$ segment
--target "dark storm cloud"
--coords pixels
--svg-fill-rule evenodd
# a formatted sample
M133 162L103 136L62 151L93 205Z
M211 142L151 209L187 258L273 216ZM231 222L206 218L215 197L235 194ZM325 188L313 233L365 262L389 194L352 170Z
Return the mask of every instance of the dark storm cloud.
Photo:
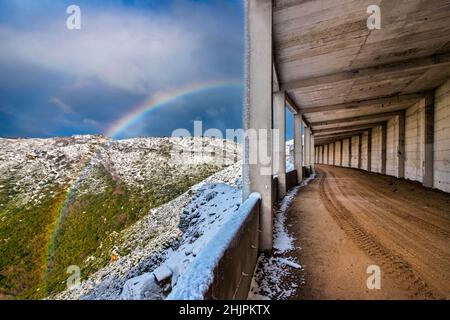
M0 136L44 136L92 133L102 133L113 122L127 113L140 102L160 91L192 83L225 78L242 78L243 42L243 7L239 1L77 1L82 10L82 30L70 31L65 28L66 8L72 1L57 1L7 0L0 3L0 41L2 48L0 52ZM184 100L182 111L170 106L165 110L151 115L156 118L146 117L147 123L138 124L142 130L130 130L127 135L133 132L140 135L167 135L167 127L187 127L194 118L201 118L207 126L241 127L241 90L235 90L230 94L200 95ZM225 109L234 109L229 117L217 111Z

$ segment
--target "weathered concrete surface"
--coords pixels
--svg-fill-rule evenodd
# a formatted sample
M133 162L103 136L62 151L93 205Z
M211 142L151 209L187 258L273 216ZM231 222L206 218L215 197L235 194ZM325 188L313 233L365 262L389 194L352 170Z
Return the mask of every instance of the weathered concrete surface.
M405 178L411 180L423 182L424 145L424 131L425 133L424 124L424 108L423 99L406 110L406 122L405 145L405 151L406 155L405 160Z
M312 160L311 152L312 148L311 147L311 133L310 128L305 126L304 129L304 166L309 167L311 166L311 158Z
M450 79L444 85L437 89L435 97L435 107L434 150L434 187L447 192L450 192Z
M342 166L341 159L341 141L336 141L335 145L336 159L336 166Z
M314 172L315 162L316 164L314 155L315 145L315 137L313 133L311 133L311 164L312 169Z
M350 151L349 153L350 147L350 139L344 139L342 142L342 166L345 167L349 167L350 161Z
M351 138L351 148L352 152L351 157L351 167L354 168L358 168L359 162L359 136L355 136Z
M318 149L319 157L319 161L317 163L321 164L325 163L323 161L323 146L319 146Z
M272 56L272 0L247 0L247 46L248 52L246 68L247 85L246 108L244 118L245 129L256 129L259 135L250 137L244 143L245 150L243 171L244 191L243 195L245 200L253 192L259 192L262 197L260 213L261 232L260 237L260 249L264 251L271 251L273 238L272 231L273 227L272 196L272 136L271 132L272 126L272 73L273 69ZM263 146L267 151L268 161L263 165L259 150ZM254 158L249 164L249 157L259 155L256 162ZM265 172L261 171L264 166Z
M297 173L297 180L302 182L303 178L303 141L302 137L303 125L302 115L299 113L294 114L294 167Z
M286 146L286 98L284 92L278 92L273 94L274 120L274 128L277 132L276 137L276 141L273 142L277 145L275 153L277 153L275 161L277 162L275 167L274 174L276 173L278 176L278 195L279 199L283 198L286 194Z
M286 173L286 184L287 190L289 190L297 185L298 185L299 181L298 180L298 175L297 170L293 170Z
M382 174L386 174L387 164L387 124L386 122L381 125L381 172Z
M362 140L361 145L362 143L361 152L361 169L366 170L368 170L368 144L369 134L368 132L364 132L366 133L362 134Z
M387 132L386 155L386 174L392 176L398 177L398 171L399 161L398 157L399 139L398 140L399 134L399 117L397 116L390 119L387 123Z
M259 202L257 202L244 222L240 227L234 238L220 259L213 273L213 281L205 295L204 299L211 299L228 300L233 299L240 300L247 299L248 293L250 289L253 272L256 266L258 254L259 230Z
M450 72L450 2L446 0L429 0L390 1L326 0L307 1L273 0L274 59L278 72L278 83L300 109L305 119L317 136L316 143L321 145L317 151L316 163L341 165L423 182L427 186L448 191L450 182L448 164L448 132L445 124L448 120L447 102ZM382 15L383 27L379 30L369 31L366 25L367 5L380 5ZM330 144L344 139L351 139L350 145L343 141L340 154L335 150L331 151ZM428 113L420 106L433 95L439 106L427 102ZM430 142L438 136L440 145ZM358 135L363 136L356 146ZM349 137L349 133L354 133L354 137ZM433 115L437 121L430 120ZM430 110L432 104L436 110Z
M434 94L428 93L430 94L425 95L424 100L425 108L424 112L425 116L425 126L424 124L425 132L424 134L425 138L425 148L423 185L427 187L432 188L434 184L434 141L435 113L435 109Z
M417 0L403 1L389 1L329 0L307 1L275 0L274 5L274 53L279 72L279 83L303 109L307 120L312 123L319 121L380 113L404 109L413 104L414 97L408 97L409 94L425 91L438 86L450 75L449 50L450 27L448 23L450 16L449 2L445 0L421 1ZM371 31L366 27L367 7L374 4L381 7L383 26L380 30ZM365 120L361 123L371 123ZM363 101L374 100L368 103Z
M318 166L316 179L303 189L288 211L290 230L297 239L295 245L300 248L296 253L305 270L297 276L305 278L305 283L298 291L297 299L428 299L450 298L450 247L448 241L450 234L450 195L427 189L414 182L352 169L327 166ZM367 277L366 269L370 265L379 265L382 273L381 290L369 290L366 285Z
M373 128L372 133L372 141L371 162L371 170L372 172L381 173L382 162L381 157L382 157L381 146L381 126L378 126Z

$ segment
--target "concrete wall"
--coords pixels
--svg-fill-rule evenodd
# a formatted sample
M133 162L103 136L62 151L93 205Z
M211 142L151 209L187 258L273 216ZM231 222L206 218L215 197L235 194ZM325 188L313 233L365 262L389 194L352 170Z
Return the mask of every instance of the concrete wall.
M368 133L363 133L362 135L362 139L361 158L361 169L366 170L368 169Z
M329 152L329 163L330 165L334 165L334 161L333 163L334 157L334 143L330 143L328 146Z
M405 178L421 182L423 181L424 148L425 141L424 134L424 105L422 100L406 110L405 151Z
M217 235L213 237L178 279L177 285L167 298L171 300L200 300L205 299L222 300L237 299L242 300L247 298L258 256L258 243L260 223L259 218L260 214L261 198L259 194L253 193L241 206L238 213L229 221L223 225Z
M435 112L434 145L434 187L446 192L450 192L450 80L449 80L435 91Z
M373 128L372 133L372 142L371 163L371 170L372 172L381 173L382 161L381 156L382 158L382 149L381 151L382 145L382 127L378 126Z
M358 168L359 154L359 136L353 136L351 139L352 148L351 151L351 167L354 168Z
M349 167L349 147L350 139L344 139L342 142L343 144L342 165L344 167Z
M341 166L340 158L341 154L341 141L336 141L335 144L336 160L336 166Z
M387 132L386 155L386 174L392 176L398 177L398 167L399 161L398 157L399 135L399 117L397 116L388 120L387 125Z

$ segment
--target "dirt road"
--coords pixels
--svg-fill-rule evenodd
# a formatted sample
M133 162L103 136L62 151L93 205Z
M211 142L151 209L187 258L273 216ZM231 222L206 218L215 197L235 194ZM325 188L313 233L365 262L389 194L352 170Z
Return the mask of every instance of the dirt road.
M304 269L305 284L300 289L297 299L427 299L450 298L450 195L426 189L416 183L356 170L322 165L316 166L317 178L301 191L289 210L289 231L296 236L298 248L296 254ZM369 275L366 268L371 265L378 265L381 271L381 289L368 290L366 282Z

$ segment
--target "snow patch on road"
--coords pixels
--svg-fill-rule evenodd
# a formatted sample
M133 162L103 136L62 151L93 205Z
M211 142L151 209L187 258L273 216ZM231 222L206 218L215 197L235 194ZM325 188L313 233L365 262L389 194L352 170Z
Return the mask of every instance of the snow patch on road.
M292 189L278 205L278 209L275 214L273 252L272 256L260 255L258 261L248 298L251 300L266 300L270 299L277 300L284 300L295 295L299 285L304 284L304 279L299 277L292 271L297 270L303 271L303 267L299 263L292 253L294 249L294 237L288 233L286 224L287 212L295 198L302 188L315 178L315 174L312 175L306 179L298 186Z
M283 253L294 249L293 242L294 240L292 236L287 232L285 224L286 220L286 214L288 209L292 203L299 190L299 185L287 193L287 194L282 200L279 208L275 214L274 233L274 241L273 246L278 252Z

